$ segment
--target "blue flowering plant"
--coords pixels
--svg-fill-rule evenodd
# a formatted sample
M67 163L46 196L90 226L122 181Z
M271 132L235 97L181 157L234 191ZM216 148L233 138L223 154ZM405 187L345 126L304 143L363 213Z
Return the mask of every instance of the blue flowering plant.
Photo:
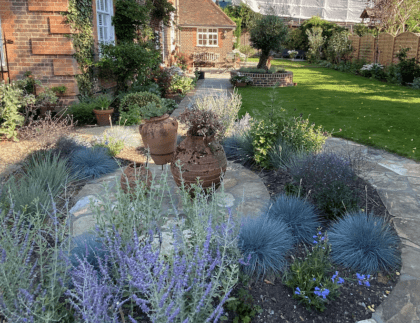
M306 249L306 256L303 258L296 258L290 267L288 272L284 276L285 285L293 289L293 298L297 299L308 308L313 308L321 312L325 310L328 301L333 300L339 295L338 288L344 283L344 279L339 276L338 270L332 275L330 274L332 266L329 257L331 248L329 243L327 234L323 233L319 230L317 234L313 236L313 245L310 250Z

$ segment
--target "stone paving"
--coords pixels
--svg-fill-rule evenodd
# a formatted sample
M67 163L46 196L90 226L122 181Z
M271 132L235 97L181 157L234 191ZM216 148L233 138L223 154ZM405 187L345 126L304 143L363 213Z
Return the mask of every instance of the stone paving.
M387 299L381 304L369 320L360 321L359 323L406 323L415 322L420 323L420 164L408 159L383 151L338 138L328 138L324 149L338 153L363 156L364 162L361 169L361 176L371 183L377 190L391 216L396 229L402 241L402 260L401 279ZM224 182L226 195L224 205L239 208L246 214L257 215L269 201L269 195L261 179L255 174L239 165L229 162ZM115 173L87 184L79 193L78 197L80 203L76 204L71 211L74 218L73 235L80 235L94 225L94 219L87 207L86 201L101 192L101 183L107 182L112 186L111 190L116 190L115 178L120 177L121 169ZM176 116L192 104L195 96L211 93L215 95L231 88L229 81L229 74L212 74L206 73L206 80L200 80L196 91L185 98L173 115ZM158 176L162 174L161 167L151 164L151 168ZM173 192L177 195L175 184L172 179L168 176ZM97 128L94 133L98 135L102 129ZM133 128L133 134L138 135L138 130ZM140 140L138 136L134 141Z

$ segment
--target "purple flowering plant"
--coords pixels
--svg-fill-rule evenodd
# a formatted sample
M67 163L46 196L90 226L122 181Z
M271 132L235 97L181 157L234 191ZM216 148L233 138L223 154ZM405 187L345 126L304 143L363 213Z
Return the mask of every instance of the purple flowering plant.
M336 298L339 294L338 290L340 286L345 281L339 275L337 271L331 277L330 273L332 266L329 255L331 248L328 239L327 232L323 233L319 227L316 235L313 236L313 244L310 249L306 249L306 256L302 258L296 258L290 266L289 270L285 275L285 285L293 289L293 298L297 299L308 308L314 308L319 311L324 311L328 301Z

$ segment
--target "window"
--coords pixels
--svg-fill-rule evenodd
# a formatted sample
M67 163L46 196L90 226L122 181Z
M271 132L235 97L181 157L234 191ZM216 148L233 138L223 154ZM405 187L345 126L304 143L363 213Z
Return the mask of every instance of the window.
M111 19L113 15L113 0L97 0L96 3L97 20L98 36L99 43L106 44L114 43L115 37L114 27L112 26Z
M198 28L197 35L197 46L202 46L217 47L218 45L218 30L216 27L215 29L209 28Z

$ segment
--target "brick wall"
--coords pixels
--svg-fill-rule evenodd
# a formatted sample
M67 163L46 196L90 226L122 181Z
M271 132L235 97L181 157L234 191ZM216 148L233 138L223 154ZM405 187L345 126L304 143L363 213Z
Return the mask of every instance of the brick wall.
M78 72L77 65L71 56L73 52L71 41L63 35L70 32L69 27L65 25L60 11L67 10L69 0L0 0L0 15L2 19L2 27L7 39L13 41L13 44L8 44L7 49L10 79L21 79L26 71L31 71L36 78L44 85L55 86L65 85L68 89L64 102L70 100L78 93L74 75Z
M213 53L220 53L220 59L223 61L227 53L232 52L233 48L233 30L220 28L218 31L219 35L219 42L218 47L209 47L197 46L197 28L182 28L180 32L180 52L187 54L206 52ZM224 31L226 31L226 37L223 36Z
M268 74L258 73L242 73L241 71L241 75L250 77L253 81L253 86L262 87L271 87L278 83L279 83L279 87L294 86L293 77L293 72L279 73ZM231 76L237 75L237 71L232 71Z

